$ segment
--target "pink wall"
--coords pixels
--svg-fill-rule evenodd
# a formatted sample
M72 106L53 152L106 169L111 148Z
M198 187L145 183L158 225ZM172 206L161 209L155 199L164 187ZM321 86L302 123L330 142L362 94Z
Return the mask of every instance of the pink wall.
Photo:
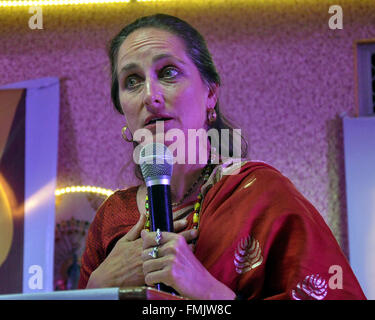
M110 38L125 25L140 16L160 12L176 15L192 24L205 36L223 82L220 98L223 110L238 123L249 142L250 158L266 161L280 170L294 182L299 189L319 210L347 253L347 246L344 163L343 156L341 114L355 115L355 89L353 40L375 38L375 4L373 0L307 1L245 0L231 1L237 5L229 5L222 1L187 1L99 6L43 7L44 30L30 30L28 26L28 8L0 8L0 85L23 80L56 75L61 79L61 102L59 140L58 187L81 184L115 189L136 183L131 168L121 169L131 158L131 148L121 138L122 117L113 110L110 102L109 67L105 47ZM328 7L334 4L342 5L344 13L344 30L330 30L328 26Z

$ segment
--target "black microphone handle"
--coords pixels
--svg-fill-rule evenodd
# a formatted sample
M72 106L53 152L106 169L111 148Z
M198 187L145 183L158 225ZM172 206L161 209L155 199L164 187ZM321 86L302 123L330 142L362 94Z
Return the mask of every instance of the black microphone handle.
M158 228L161 231L174 232L173 222L173 218L171 202L171 196L170 185L162 185L160 184L147 187L149 203L150 221L151 225L150 226L151 231L156 231ZM178 294L174 289L162 283L159 283L155 285L158 290L174 294Z
M148 187L148 195L150 208L149 208L151 224L151 230L155 231L159 228L161 231L174 232L173 223L173 218L171 202L171 196L170 185L164 185L161 184Z

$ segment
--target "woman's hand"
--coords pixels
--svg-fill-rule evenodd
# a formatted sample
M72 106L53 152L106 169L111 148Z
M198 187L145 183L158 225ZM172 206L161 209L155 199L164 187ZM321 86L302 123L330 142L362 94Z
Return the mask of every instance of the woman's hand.
M143 240L143 251L142 255L143 263L143 269L146 284L150 286L159 283L163 283L175 289L181 295L193 299L235 299L235 293L225 285L213 277L197 259L192 250L192 240L197 239L198 231L194 229L182 232L178 234L166 232L162 232L162 235L157 258L152 258L150 254L156 245L156 232L150 232L142 231L141 236Z
M124 236L119 240L117 242L110 253L97 269L92 272L88 281L86 288L122 287L127 286L140 286L145 285L145 280L143 272L142 247L143 240L140 238L140 234L143 229L146 219L145 215L141 214L137 224ZM174 229L177 233L186 227L187 221L183 219L174 221Z

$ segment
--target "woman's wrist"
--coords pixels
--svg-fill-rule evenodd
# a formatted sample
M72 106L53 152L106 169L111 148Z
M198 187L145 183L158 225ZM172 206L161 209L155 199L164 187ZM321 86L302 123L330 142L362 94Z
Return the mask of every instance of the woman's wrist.
M97 286L95 284L95 280L92 278L94 278L93 275L94 272L92 272L89 278L87 283L86 288L87 289L97 288Z
M216 284L215 286L211 287L211 289L209 292L207 300L235 300L236 298L236 293L223 283L215 279L217 283Z
M97 273L94 272L97 270L94 270L91 274L89 278L87 283L86 288L87 289L100 288L105 286L102 286L99 279L98 278Z
M235 300L236 298L236 293L231 290L230 288L226 287L226 290L220 290L219 292L215 292L210 299L211 300Z

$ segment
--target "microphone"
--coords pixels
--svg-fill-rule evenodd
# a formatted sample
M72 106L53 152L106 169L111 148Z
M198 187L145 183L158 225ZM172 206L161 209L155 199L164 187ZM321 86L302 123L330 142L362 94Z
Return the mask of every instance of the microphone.
M169 149L162 143L150 143L143 147L140 152L140 157L139 161L143 177L146 183L150 208L149 208L151 224L151 231L155 231L159 229L163 231L173 232L173 222L170 184L173 168L173 156Z
M151 143L146 145L141 149L139 161L143 177L146 183L149 202L150 224L151 231L156 231L158 228L161 231L174 232L171 199L171 193L170 184L173 168L173 155L169 149L162 143ZM159 290L172 293L176 293L174 289L169 287L162 283L155 286Z

